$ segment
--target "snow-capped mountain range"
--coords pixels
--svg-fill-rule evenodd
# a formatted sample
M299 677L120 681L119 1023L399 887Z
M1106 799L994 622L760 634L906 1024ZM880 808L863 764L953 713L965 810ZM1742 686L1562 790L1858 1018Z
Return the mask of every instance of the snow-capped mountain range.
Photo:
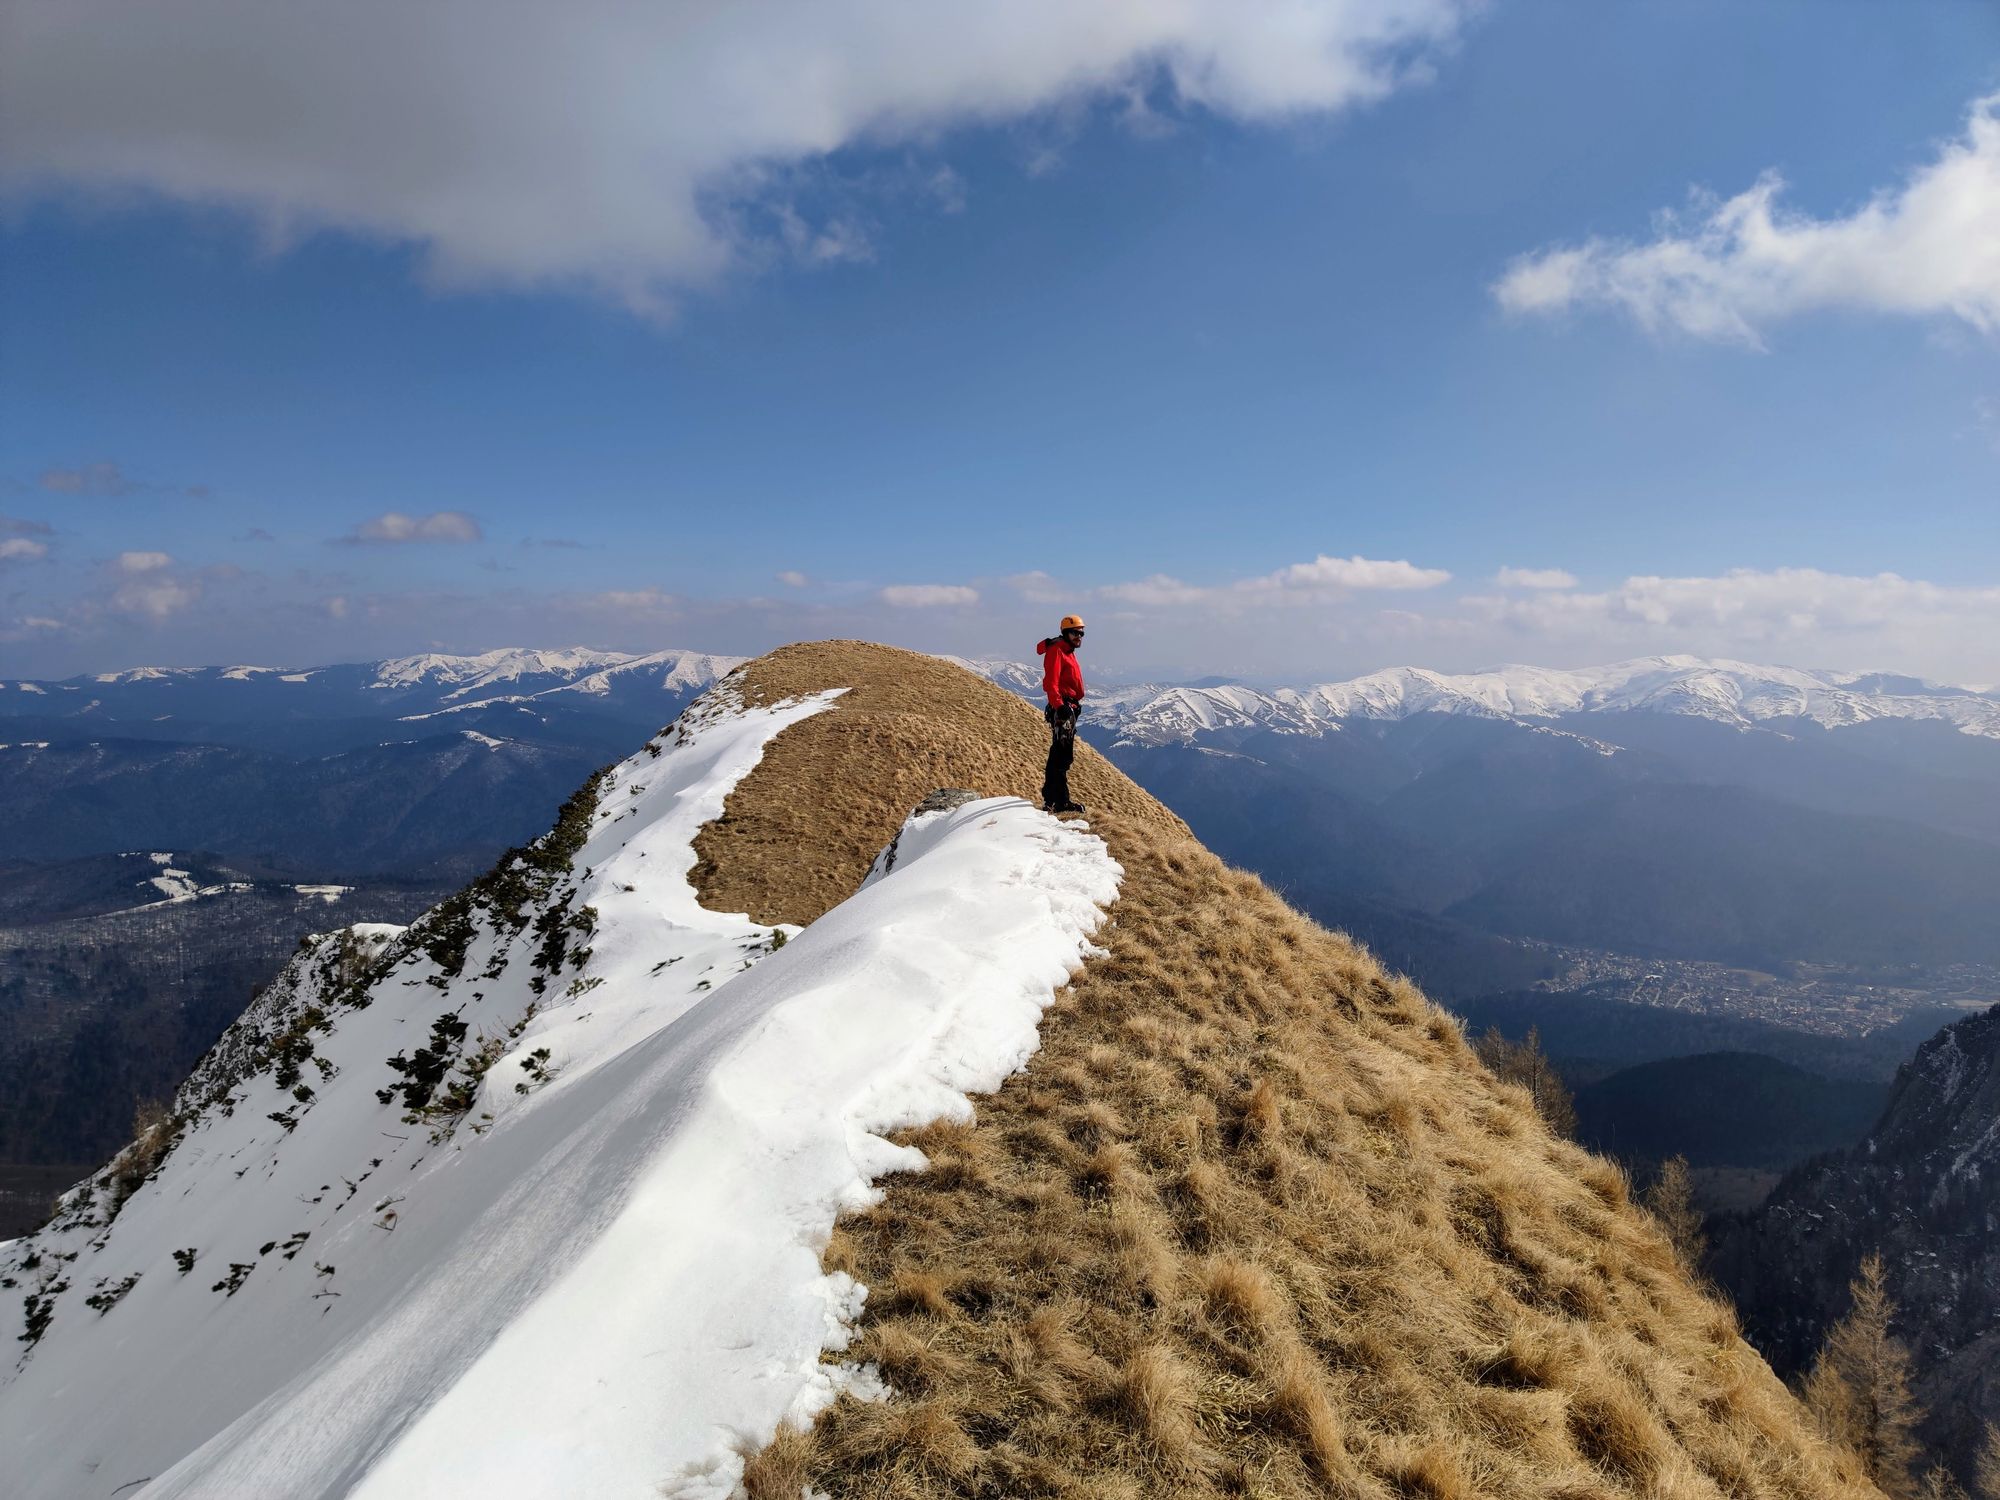
M54 681L0 680L0 717L114 718L143 711L151 718L178 713L220 719L345 715L407 718L548 699L583 707L626 698L667 697L677 707L744 659L682 649L635 653L569 648L556 650L504 649L468 656L429 653L379 661L296 668L238 665L191 668L143 667Z
M2000 694L1884 674L1811 671L1689 656L1658 656L1573 671L1513 665L1457 676L1409 666L1389 668L1345 681L1262 690L1235 684L1211 686L1147 685L1113 687L1092 696L1089 715L1113 728L1119 741L1141 745L1184 742L1220 732L1262 730L1323 736L1354 720L1397 720L1430 713L1540 724L1570 716L1644 712L1695 717L1744 729L1802 720L1837 729L1884 719L1931 720L1971 735L2000 739ZM1010 667L981 662L978 668L1004 685L1016 686Z
M2000 739L2000 690L1952 686L1894 674L1809 670L1672 654L1569 670L1513 664L1466 675L1395 666L1350 679L1302 686L1101 682L1093 687L1087 719L1133 745L1187 742L1206 736L1265 731L1311 736L1336 732L1346 722L1440 714L1541 724L1571 716L1644 712L1695 717L1744 729L1802 721L1839 729L1885 719L1932 720L1969 735ZM634 653L567 648L495 650L470 657L431 653L373 662L291 670L265 667L141 668L53 682L0 680L0 716L65 718L113 714L122 705L158 718L183 700L198 715L355 711L410 720L512 705L651 713L658 699L674 710L744 658L679 649ZM1003 657L945 657L1029 698L1040 695L1038 665Z

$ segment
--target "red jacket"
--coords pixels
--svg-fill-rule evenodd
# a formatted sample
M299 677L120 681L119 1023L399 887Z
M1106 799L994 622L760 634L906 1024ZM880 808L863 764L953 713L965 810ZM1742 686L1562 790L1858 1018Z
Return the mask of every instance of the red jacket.
M1060 635L1039 641L1035 650L1044 657L1043 686L1050 707L1079 704L1085 696L1083 677L1072 648Z

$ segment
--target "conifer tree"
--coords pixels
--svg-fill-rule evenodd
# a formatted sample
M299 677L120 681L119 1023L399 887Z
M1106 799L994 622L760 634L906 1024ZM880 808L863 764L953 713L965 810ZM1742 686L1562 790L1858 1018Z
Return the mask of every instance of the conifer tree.
M1965 1490L1950 1471L1942 1465L1934 1465L1925 1473L1916 1490L1917 1500L1971 1500Z
M1847 1315L1829 1330L1804 1386L1804 1398L1826 1436L1853 1449L1869 1478L1894 1500L1911 1500L1924 1494L1910 1470L1920 1451L1913 1431L1924 1415L1910 1388L1911 1360L1907 1348L1890 1331L1896 1307L1887 1293L1880 1253L1870 1252L1850 1286L1853 1303Z
M2000 1425L1989 1422L1985 1425L1983 1442L1978 1456L1975 1478L1981 1500L2000 1500Z
M1521 1043L1510 1042L1495 1025L1476 1041L1475 1049L1482 1062L1498 1078L1527 1089L1538 1113L1553 1132L1566 1138L1574 1138L1577 1121L1573 1098L1556 1069L1542 1049L1538 1029L1532 1026Z
M1692 1182L1687 1159L1677 1153L1662 1163L1658 1177L1643 1195L1644 1205L1661 1224L1681 1261L1690 1270L1698 1269L1706 1247L1703 1216L1692 1202Z

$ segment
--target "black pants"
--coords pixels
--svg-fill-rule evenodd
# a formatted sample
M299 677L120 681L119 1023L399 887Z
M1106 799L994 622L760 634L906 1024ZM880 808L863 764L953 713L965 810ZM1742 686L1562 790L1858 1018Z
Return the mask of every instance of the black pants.
M1071 708L1045 710L1051 726L1052 738L1046 765L1042 796L1045 806L1058 809L1067 806L1071 801L1068 785L1068 775L1074 759L1078 710Z

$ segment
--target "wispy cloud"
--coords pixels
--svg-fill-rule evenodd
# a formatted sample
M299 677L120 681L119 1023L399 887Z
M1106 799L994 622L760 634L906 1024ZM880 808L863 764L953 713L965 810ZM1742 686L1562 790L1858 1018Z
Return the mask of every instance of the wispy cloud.
M37 488L52 494L92 498L120 498L143 494L184 496L190 498L206 498L212 493L207 485L178 485L139 480L127 475L119 463L99 461L73 468L47 468L37 477ZM4 115L4 106L0 106L0 115Z
M1974 102L1964 132L1898 187L1883 190L1850 214L1824 219L1789 210L1780 202L1785 184L1774 172L1725 201L1699 196L1689 213L1664 216L1661 232L1648 242L1589 239L1579 245L1544 249L1517 260L1493 287L1501 306L1516 313L1549 313L1574 308L1606 308L1624 312L1645 328L1761 347L1763 328L1783 318L1826 308L1957 318L1986 334L2000 330L2000 94Z
M1579 581L1574 574L1559 568L1531 569L1527 568L1501 567L1495 575L1494 581L1499 587L1536 590L1558 590L1575 588Z
M1103 586L1096 591L1097 596L1111 601L1141 606L1165 606L1199 604L1211 596L1212 590L1187 584L1166 574L1155 574L1137 581Z
M962 585L907 584L886 586L877 594L881 602L896 608L968 607L978 604L980 596L976 589Z
M1419 567L1406 560L1379 560L1355 556L1344 558L1321 555L1310 562L1291 565L1265 577L1249 581L1246 587L1292 590L1393 591L1433 589L1449 581L1452 576L1447 570Z
M21 536L0 537L0 564L41 561L47 558L49 551L48 545L31 537Z
M1780 643L1882 634L1908 638L1946 632L1973 632L1990 640L2000 636L2000 586L1951 586L1891 574L1847 575L1810 568L1744 569L1708 576L1635 575L1606 591L1470 597L1461 602L1471 616L1555 637L1638 638L1699 643L1703 650L1728 641L1736 649L1752 651Z
M1369 559L1358 555L1343 558L1321 554L1308 562L1292 564L1269 573L1215 586L1190 584L1166 574L1154 574L1139 580L1102 586L1095 591L1099 598L1143 608L1200 607L1236 608L1277 603L1308 603L1340 598L1357 593L1432 590L1450 581L1452 576L1448 570L1420 567L1406 560Z
M776 581L790 588L801 589L808 587L811 581L807 574L797 570L785 570L774 575Z
M1001 581L1028 602L1039 604L1062 604L1073 596L1068 590L1047 572L1040 569L1008 576Z
M202 598L204 591L202 579L177 568L173 557L163 552L134 550L119 553L107 566L113 582L104 603L112 612L159 622L190 608Z
M241 210L274 245L326 227L419 247L434 285L586 287L650 314L774 240L805 260L849 260L870 252L852 206L834 202L809 215L792 194L788 169L862 142L927 150L955 125L1029 120L1082 99L1146 99L1149 113L1195 107L1246 122L1282 121L1374 102L1426 68L1457 32L1476 0L1309 0L1279 7L1196 0L1166 5L1079 5L1070 0L973 0L919 7L888 0L823 0L810 6L637 4L587 0L556 8L448 0L416 6L371 0L333 7L214 7L201 0L71 0L37 9L0 56L0 125L7 187L132 191ZM947 213L963 200L964 186L948 168L933 175L928 191ZM266 100L284 98L285 128L275 130Z
M644 616L653 616L674 613L681 603L675 596L654 588L632 590L607 590L584 596L581 602L585 607Z
M461 511L443 511L417 516L391 511L362 522L348 535L337 540L349 544L471 543L484 539L479 523L471 516Z

